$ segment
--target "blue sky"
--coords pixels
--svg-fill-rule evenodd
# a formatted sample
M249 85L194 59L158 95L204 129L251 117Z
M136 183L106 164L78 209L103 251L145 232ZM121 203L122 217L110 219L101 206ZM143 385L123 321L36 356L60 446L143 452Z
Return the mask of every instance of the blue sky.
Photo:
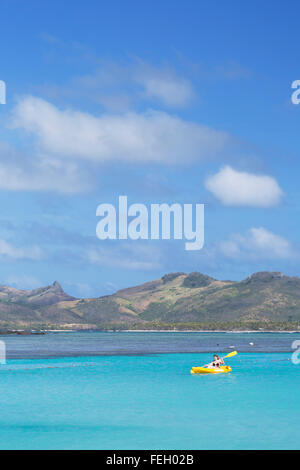
M296 1L274 3L253 1L204 2L196 0L152 2L130 1L42 2L9 0L0 3L0 78L7 84L7 104L0 107L0 283L22 288L34 288L58 280L69 293L78 296L96 296L110 293L119 288L140 283L173 271L200 271L221 279L241 279L253 272L263 270L281 271L290 275L299 275L299 136L300 106L291 104L292 82L300 77L297 45L299 34L298 20L300 8ZM101 241L96 238L96 209L99 203L115 203L121 194L126 194L130 203L205 203L205 247L200 252L186 252L183 241Z

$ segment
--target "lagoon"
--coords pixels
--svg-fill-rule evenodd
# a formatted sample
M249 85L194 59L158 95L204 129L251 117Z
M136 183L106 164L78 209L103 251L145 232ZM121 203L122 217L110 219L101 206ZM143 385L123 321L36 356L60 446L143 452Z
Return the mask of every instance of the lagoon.
M299 391L300 387L300 366L291 362L291 343L300 337L300 333L136 333L69 332L25 337L0 337L6 342L8 354L7 364L0 366L1 393L0 412L0 449L217 449L299 449L300 423ZM234 370L229 374L194 376L190 374L190 366L201 365L209 361L213 352L228 352L233 345L240 353L227 362Z

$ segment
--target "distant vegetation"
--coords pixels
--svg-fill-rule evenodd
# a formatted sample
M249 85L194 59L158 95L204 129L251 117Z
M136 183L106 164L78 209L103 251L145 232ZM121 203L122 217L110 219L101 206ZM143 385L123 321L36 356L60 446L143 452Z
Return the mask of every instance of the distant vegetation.
M177 331L240 331L296 331L300 329L300 322L224 322L215 322L199 323L195 322L189 323L171 323L149 322L141 327L141 323L131 324L133 323L128 324L124 323L120 324L107 324L99 325L99 329L106 331L111 330L119 331L130 330L143 330L168 331L172 330Z

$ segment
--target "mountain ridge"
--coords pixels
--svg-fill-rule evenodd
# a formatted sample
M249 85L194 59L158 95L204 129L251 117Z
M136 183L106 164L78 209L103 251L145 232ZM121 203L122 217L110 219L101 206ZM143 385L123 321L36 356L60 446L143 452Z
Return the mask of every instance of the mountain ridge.
M31 290L23 290L0 285L0 327L5 328L43 328L47 329L55 327L68 328L138 329L181 328L191 328L226 325L252 326L281 324L300 325L300 278L296 276L287 276L282 273L264 271L252 274L242 281L219 280L199 272L186 273L178 272L166 274L160 278L135 286L119 290L113 294L94 298L76 298L65 293L60 284L56 281L51 285Z

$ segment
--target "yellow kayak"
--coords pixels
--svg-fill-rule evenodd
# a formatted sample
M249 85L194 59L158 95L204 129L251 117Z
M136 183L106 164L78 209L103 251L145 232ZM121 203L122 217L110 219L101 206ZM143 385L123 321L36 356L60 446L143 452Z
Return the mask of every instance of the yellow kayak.
M193 374L209 374L224 373L232 371L231 367L229 366L220 366L220 368L215 368L197 367L192 367L191 372Z

